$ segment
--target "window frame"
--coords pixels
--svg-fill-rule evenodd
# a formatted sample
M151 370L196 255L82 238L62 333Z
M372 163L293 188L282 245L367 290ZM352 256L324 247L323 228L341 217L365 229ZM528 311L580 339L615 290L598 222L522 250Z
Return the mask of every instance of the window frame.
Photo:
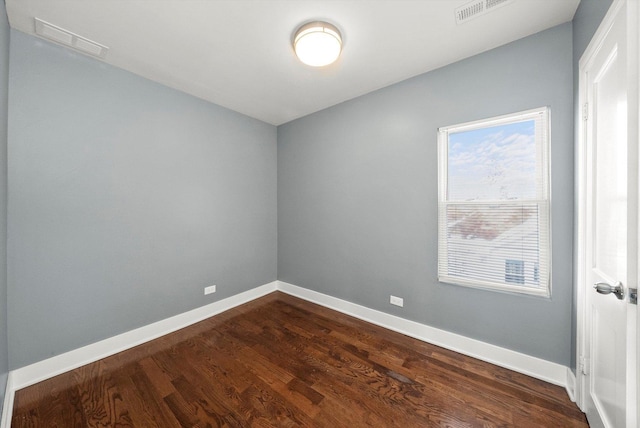
M439 282L494 291L538 296L550 298L552 290L551 243L551 158L550 154L551 116L549 107L538 108L470 122L438 128L438 264L437 269ZM518 284L494 282L489 280L466 278L449 274L448 268L449 264L447 238L447 208L450 204L467 205L509 205L509 203L499 199L464 202L448 200L448 192L449 134L470 131L521 122L528 120L541 120L540 135L536 132L536 144L537 156L542 156L536 178L536 184L540 183L540 194L536 194L536 199L522 199L517 201L522 204L536 204L538 211L538 261L534 265L534 273L540 282L538 288ZM519 259L516 255L505 260L505 270L504 274L506 279L506 261ZM542 267L546 262L546 272Z

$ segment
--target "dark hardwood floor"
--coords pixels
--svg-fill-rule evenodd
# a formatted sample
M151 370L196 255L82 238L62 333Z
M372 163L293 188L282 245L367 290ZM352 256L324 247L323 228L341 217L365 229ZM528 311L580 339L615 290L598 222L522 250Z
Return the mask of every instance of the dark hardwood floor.
M587 427L585 417L569 399L563 388L428 344L277 292L169 335L18 391L15 396L12 427L265 427L269 426L346 427Z

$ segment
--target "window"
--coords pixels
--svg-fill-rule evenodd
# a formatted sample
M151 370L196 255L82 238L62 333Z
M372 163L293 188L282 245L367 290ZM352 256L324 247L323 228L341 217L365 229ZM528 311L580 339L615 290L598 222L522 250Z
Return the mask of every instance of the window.
M508 283L520 284L524 284L524 261L520 260L505 260L505 282Z
M524 112L438 129L439 183L438 277L440 281L460 285L546 296L550 296L549 143L549 112L547 107Z

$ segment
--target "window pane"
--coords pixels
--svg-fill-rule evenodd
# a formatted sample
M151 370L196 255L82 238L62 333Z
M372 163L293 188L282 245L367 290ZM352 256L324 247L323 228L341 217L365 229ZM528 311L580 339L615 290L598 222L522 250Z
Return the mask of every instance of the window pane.
M453 201L536 199L537 167L536 121L532 119L524 121L459 132L450 133L448 145L448 200Z
M540 212L538 204L509 204L499 205L455 203L447 205L446 213L447 219L446 253L448 254L446 270L449 277L458 277L464 279L473 279L509 285L515 285L539 288L540 244Z

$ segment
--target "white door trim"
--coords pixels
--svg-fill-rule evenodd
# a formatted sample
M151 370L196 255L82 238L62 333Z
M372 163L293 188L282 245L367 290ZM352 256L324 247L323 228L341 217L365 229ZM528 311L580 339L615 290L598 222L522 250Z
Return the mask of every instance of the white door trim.
M585 145L586 131L585 115L588 115L587 98L586 76L585 72L612 26L617 12L626 4L627 8L628 48L628 63L629 81L628 94L629 122L628 137L640 143L638 124L640 118L639 109L638 80L640 76L639 64L640 58L640 36L638 28L640 21L640 7L637 1L615 0L611 6L579 61L579 88L577 124L578 132L576 143L576 238L576 255L577 267L575 283L577 302L576 386L575 390L576 402L581 409L585 411L586 387L584 380L582 355L585 355L586 335L586 289L580 285L585 283L587 266L585 237L586 233L586 149ZM627 367L633 370L629 375L636 378L636 389L628 391L627 400L636 402L640 394L640 371L635 367ZM636 217L630 231L630 235L635 237L633 246L637 248L637 244L640 240L640 218ZM640 406L635 406L636 410L633 414L627 413L627 426L635 426L640 419ZM635 251L635 268L631 277L635 279L634 288L640 283L640 272L637 268L640 264L640 253ZM636 337L631 344L636 362L640 353L640 340ZM636 320L637 328L636 332L640 332L640 319L636 311L629 311ZM633 198L630 194L629 203L637 205L640 194L636 194ZM635 144L636 153L628 153L640 161L640 155ZM636 168L635 175L636 182L640 182Z
M636 155L638 162L638 168L640 168L640 2L636 1L631 1L628 5L628 12L629 16L628 25L630 35L629 42L629 48L630 54L628 59L631 69L631 82L633 85L630 89L631 95L629 101L629 106L631 113L630 119L634 126L629 131L637 143L635 146L638 151ZM628 368L629 376L633 376L633 370L635 370L636 386L635 390L627 392L631 399L637 404L640 400L640 367L636 364L633 368ZM636 337L635 358L637 363L640 362L640 310L637 306L635 311L636 323ZM637 220L637 238L636 243L640 244L640 171L636 171L638 183L638 194L636 199L638 216ZM640 289L640 248L637 254L637 275L636 286ZM630 421L636 426L640 426L640 405L636 404L635 420Z

